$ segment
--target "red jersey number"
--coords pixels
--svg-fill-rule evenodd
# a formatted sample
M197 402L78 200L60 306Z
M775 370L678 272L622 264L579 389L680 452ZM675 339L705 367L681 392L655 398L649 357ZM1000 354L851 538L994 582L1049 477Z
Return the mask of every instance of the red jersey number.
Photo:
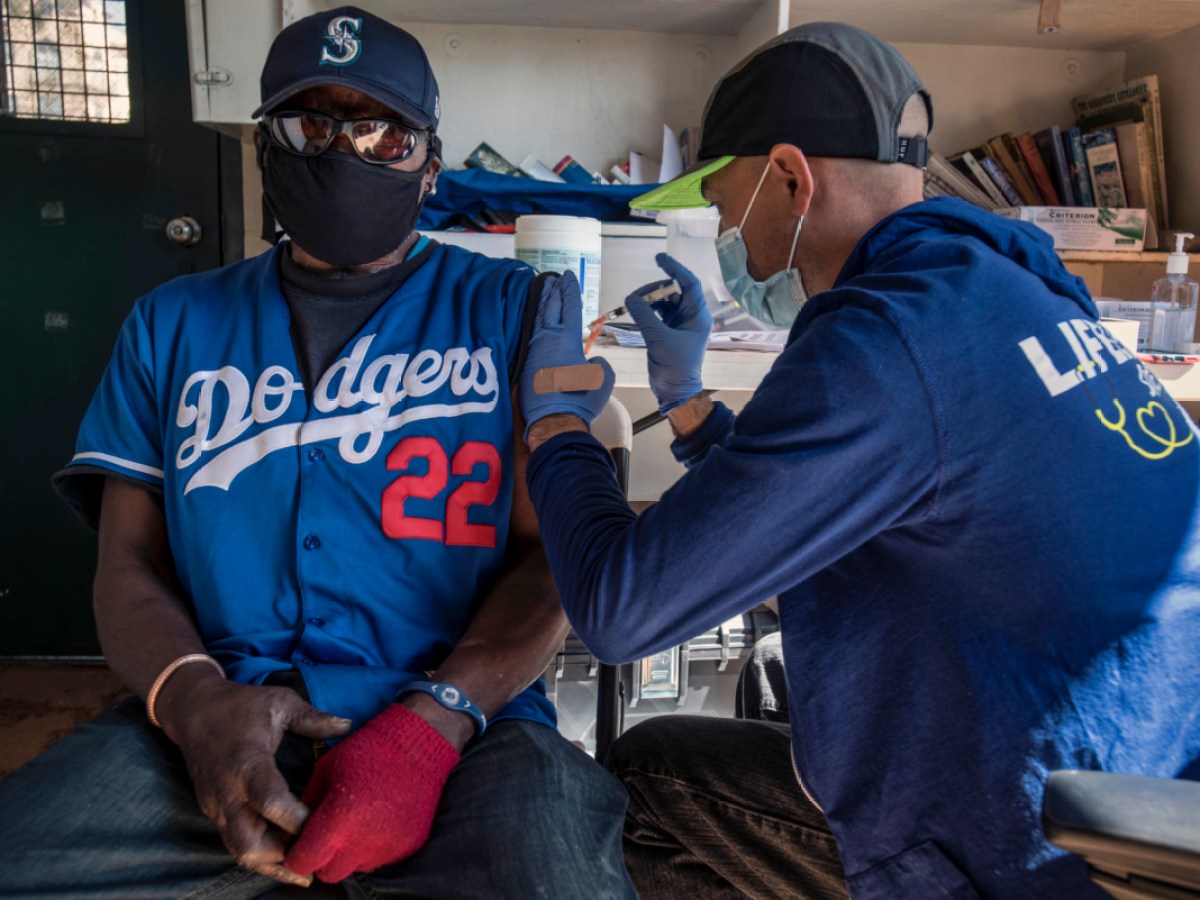
M414 436L404 438L389 452L386 462L388 470L406 471L414 459L424 459L428 463L424 475L401 475L384 489L381 500L381 525L388 538L433 540L450 545L473 546L494 548L496 544L495 525L468 522L468 509L475 505L492 506L499 493L501 474L500 454L493 445L484 442L470 441L462 444L449 464L446 452L440 443L432 437ZM483 478L464 481L452 491L446 501L444 520L407 515L403 506L408 498L432 500L446 489L449 474L474 476L479 466L483 466Z

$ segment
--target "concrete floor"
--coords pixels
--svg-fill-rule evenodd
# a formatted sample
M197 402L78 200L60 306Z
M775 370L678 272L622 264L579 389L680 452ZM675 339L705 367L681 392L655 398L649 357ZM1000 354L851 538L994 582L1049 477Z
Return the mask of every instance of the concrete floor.
M26 761L72 731L75 726L97 714L106 706L128 694L103 664L27 662L0 662L0 779L17 769Z

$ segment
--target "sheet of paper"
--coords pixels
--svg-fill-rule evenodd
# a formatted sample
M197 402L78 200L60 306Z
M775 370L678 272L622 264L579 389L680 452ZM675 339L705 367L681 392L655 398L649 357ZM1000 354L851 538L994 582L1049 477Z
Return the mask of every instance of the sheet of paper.
M635 328L606 325L603 331L604 335L613 339L619 346L628 347L645 347L645 341L640 332Z
M659 183L665 183L679 176L683 168L678 135L664 122L661 160L658 177Z
M635 151L630 151L629 164L629 178L631 184L642 184L655 183L654 178L657 173L659 166L657 162Z

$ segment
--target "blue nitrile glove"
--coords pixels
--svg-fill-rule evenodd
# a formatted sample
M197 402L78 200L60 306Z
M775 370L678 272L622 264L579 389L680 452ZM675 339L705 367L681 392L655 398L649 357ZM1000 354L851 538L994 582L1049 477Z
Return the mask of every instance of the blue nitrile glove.
M591 360L590 364L599 366L605 372L602 387L587 391L563 391L538 394L533 389L534 375L539 369L588 363L582 351L583 332L581 291L575 275L568 271L557 278L547 279L542 291L529 348L520 380L519 404L526 423L525 435L533 423L549 415L563 413L576 416L589 424L598 416L607 403L613 388L615 376L607 361L603 358Z
M655 261L680 287L680 293L648 304L643 296L670 283L670 279L645 285L634 292L625 301L626 308L637 324L646 343L649 384L659 403L660 413L665 414L699 393L703 388L701 370L709 335L713 323L700 283L693 273L666 253L658 253Z

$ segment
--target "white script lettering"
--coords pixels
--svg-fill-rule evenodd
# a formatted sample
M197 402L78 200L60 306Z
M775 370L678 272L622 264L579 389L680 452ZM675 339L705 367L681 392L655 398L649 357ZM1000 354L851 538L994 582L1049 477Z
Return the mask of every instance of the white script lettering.
M275 365L262 370L252 391L247 376L234 366L192 373L182 388L176 419L177 427L192 430L180 443L175 466L181 470L196 464L208 451L219 451L196 470L185 488L185 494L198 487L211 486L226 490L238 474L277 450L336 438L340 455L349 463L364 463L375 456L385 435L412 421L491 412L497 405L500 386L490 347L469 351L457 346L443 353L428 348L413 354L385 354L366 362L375 334L361 337L348 356L338 360L323 374L313 393L313 408L322 413L347 412L305 422L291 422L263 429L243 439L251 426L266 424L281 417L304 388L285 367ZM405 404L412 399L429 396L447 385L457 403Z

